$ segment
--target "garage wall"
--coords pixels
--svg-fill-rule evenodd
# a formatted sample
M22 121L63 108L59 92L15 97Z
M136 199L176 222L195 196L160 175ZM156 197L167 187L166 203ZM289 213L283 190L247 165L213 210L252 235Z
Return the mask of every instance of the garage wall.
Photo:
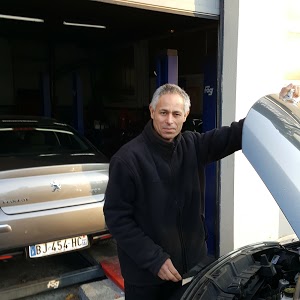
M25 113L31 110L33 114L43 114L43 96L41 87L43 74L50 74L50 61L48 44L44 42L34 41L23 39L3 39L0 40L1 65L0 76L0 87L1 107L2 113L16 113L20 112ZM80 76L82 83L82 94L83 104L87 105L91 99L91 88L88 52L81 49L73 45L59 45L53 47L53 56L55 60L55 86L54 105L61 107L71 107L73 102L73 75L76 71Z
M260 97L270 93L278 93L282 86L286 85L287 79L292 80L292 76L287 76L294 67L293 60L299 61L297 52L291 55L291 46L288 42L290 18L291 12L299 11L299 4L295 1L267 0L263 1L257 0L250 1L224 0L224 50L222 83L223 87L222 124L228 124L233 120L245 117L249 109ZM293 232L282 215L276 203L252 167L240 151L234 155L222 161L221 168L221 255L243 245L264 240L273 240ZM234 173L234 183L230 179Z
M0 81L1 113L15 113L17 109L25 113L31 106L35 112L32 112L40 114L41 104L40 84L41 74L47 70L48 66L48 60L46 48L44 44L30 41L9 39L1 38L0 43L1 60Z
M14 96L13 81L12 63L11 56L11 49L10 45L7 40L3 39L0 39L0 66L1 64L0 73L0 96L2 103L2 105L6 106L11 104L13 101Z

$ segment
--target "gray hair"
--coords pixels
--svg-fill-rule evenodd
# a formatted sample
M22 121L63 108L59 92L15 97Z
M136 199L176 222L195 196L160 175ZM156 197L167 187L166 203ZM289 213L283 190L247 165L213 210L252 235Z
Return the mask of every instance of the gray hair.
M183 98L184 102L184 113L188 112L190 108L191 104L190 98L188 94L181 88L177 85L168 83L157 88L153 95L150 105L155 111L155 109L157 104L161 96L165 95L166 94L177 94L179 95Z

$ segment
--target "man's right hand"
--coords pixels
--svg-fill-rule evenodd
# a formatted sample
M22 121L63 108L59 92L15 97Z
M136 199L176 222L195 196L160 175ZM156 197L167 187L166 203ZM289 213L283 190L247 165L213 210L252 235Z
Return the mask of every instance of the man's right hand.
M182 280L182 278L174 266L171 260L169 259L167 259L163 265L158 273L158 276L163 280L167 280L175 282Z

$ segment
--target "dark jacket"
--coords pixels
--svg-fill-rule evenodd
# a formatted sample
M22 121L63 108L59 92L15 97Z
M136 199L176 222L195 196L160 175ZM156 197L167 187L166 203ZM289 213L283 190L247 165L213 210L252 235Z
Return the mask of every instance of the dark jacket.
M243 120L202 134L189 131L179 134L173 142L166 142L153 129L152 121L148 122L141 134L121 148L112 158L110 163L109 180L106 192L104 210L107 225L111 233L117 242L119 258L123 277L130 284L141 285L154 284L163 282L157 275L161 267L167 258L171 259L176 269L182 275L206 257L206 232L204 222L204 203L205 165L222 158L242 148L241 147Z

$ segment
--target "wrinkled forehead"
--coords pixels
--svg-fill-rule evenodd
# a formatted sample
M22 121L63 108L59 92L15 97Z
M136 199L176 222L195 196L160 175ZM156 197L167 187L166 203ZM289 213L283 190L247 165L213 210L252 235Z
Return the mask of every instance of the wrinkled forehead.
M176 109L177 110L184 110L184 100L182 96L180 94L176 93L166 93L162 95L161 95L159 99L158 98L157 108L161 109L172 110Z

